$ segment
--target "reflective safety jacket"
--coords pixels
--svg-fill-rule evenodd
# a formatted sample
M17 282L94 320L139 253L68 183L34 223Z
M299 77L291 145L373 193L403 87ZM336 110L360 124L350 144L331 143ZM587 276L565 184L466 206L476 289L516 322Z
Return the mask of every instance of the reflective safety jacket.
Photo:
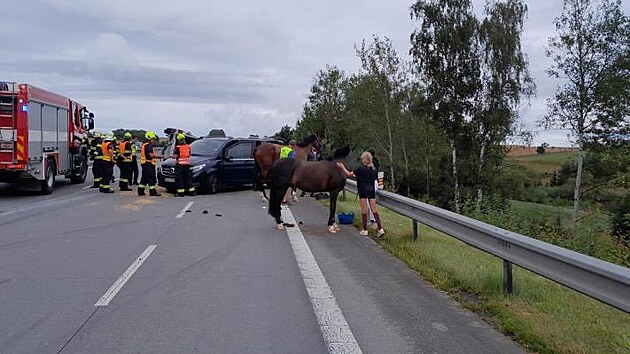
M131 149L132 143L129 141L124 141L119 144L119 151L123 162L131 162L132 160L132 147Z
M102 160L105 161L110 161L108 162L114 161L114 153L113 144L110 142L104 142L101 144L102 156Z
M293 157L293 151L290 147L286 146L281 147L280 158L286 158Z
M177 155L177 164L182 165L190 165L190 161L191 151L190 145L186 144L182 144L175 147L175 155Z
M153 146L151 142L146 142L142 145L141 152L141 164L150 163L154 165L156 165L157 161L153 148Z
M93 160L102 160L102 139L99 137L93 139L91 143L90 150L91 156Z

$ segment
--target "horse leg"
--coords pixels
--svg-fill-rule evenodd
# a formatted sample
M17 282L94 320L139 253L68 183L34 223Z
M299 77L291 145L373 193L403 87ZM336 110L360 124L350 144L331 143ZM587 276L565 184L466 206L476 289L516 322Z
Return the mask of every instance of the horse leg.
M338 191L333 194L335 194L334 198L334 202L333 219L333 226L336 231L340 231L340 228L335 220L336 212L336 206L339 194L339 191Z
M275 219L277 226L277 230L283 230L284 228L283 222L281 218L281 203L282 197L286 190L287 186L284 185L280 186L275 185L274 180L271 183L270 197L269 204L269 214Z
M331 191L330 194L330 205L329 212L328 227L328 231L331 233L336 233L339 229L335 222L336 203L338 194L338 191Z

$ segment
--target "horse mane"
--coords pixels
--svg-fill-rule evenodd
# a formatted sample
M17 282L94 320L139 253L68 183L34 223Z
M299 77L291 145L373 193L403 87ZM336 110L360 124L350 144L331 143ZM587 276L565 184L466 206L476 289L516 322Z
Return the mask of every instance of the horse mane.
M297 146L302 148L305 147L310 144L314 143L317 138L318 137L314 134L311 134L301 141L297 143Z
M335 150L332 156L328 157L327 160L330 161L338 160L343 159L349 155L351 151L351 149L349 145L345 145L345 146Z

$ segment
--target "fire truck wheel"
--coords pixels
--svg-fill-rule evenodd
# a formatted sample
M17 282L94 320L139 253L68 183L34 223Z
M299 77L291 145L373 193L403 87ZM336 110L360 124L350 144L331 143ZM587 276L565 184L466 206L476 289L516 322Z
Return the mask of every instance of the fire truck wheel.
M48 160L48 162L46 168L45 177L43 181L41 183L41 193L44 194L50 194L53 192L55 179L55 162L52 160Z
M88 172L88 166L87 159L83 156L81 157L82 161L80 167L76 172L77 173L72 175L70 179L72 184L80 184L85 182Z

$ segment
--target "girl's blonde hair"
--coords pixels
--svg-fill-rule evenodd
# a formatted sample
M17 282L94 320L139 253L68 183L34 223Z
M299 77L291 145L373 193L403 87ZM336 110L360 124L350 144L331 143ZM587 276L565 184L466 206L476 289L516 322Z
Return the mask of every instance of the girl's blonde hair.
M374 169L373 160L372 154L367 151L366 151L362 153L361 158L362 163L368 167L369 168Z

